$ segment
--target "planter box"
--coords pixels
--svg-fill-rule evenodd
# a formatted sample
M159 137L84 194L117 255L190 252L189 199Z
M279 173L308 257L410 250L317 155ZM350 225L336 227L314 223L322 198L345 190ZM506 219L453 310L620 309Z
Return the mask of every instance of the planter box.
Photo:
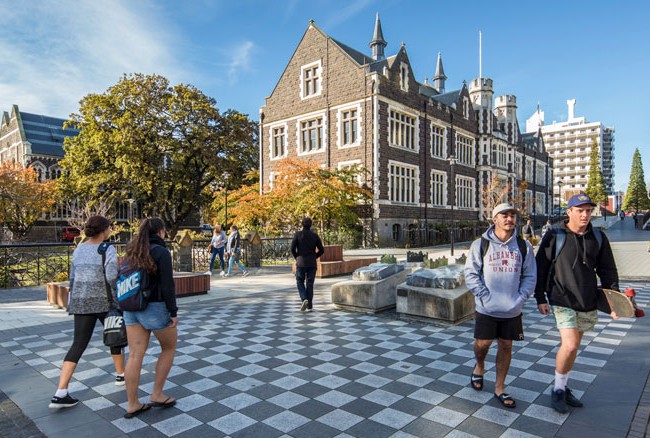
M204 273L174 272L174 280L176 295L178 297L207 294L210 288L210 274ZM69 289L69 281L65 282L53 282L47 284L47 302L60 308L67 308Z

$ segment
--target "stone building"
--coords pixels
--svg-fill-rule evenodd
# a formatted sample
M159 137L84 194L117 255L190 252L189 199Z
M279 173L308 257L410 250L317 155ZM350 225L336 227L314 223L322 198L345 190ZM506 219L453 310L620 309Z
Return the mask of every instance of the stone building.
M57 164L64 154L63 143L65 138L76 136L80 131L70 128L64 129L65 119L23 112L19 110L18 105L12 105L11 115L4 111L1 116L0 127L0 162L10 161L19 163L26 167L31 167L35 169L43 180L56 179L61 175L61 167Z
M331 169L358 165L367 171L364 182L373 193L373 211L363 219L379 244L427 243L436 224L481 220L489 206L484 204L481 191L494 174L512 187L508 197L515 196L516 180L527 177L523 166L531 152L523 144L517 122L514 96L497 97L497 106L492 107L492 79L479 78L456 90L447 92L442 59L439 53L431 85L426 77L422 83L416 80L405 45L401 45L396 54L386 58L384 51L387 45L378 14L368 56L327 35L311 21L274 89L260 110L260 191L271 189L278 163L288 157L305 159ZM545 167L543 180L547 179L548 163L539 155L544 164L531 170L539 172ZM517 172L517 162L522 162L521 177Z

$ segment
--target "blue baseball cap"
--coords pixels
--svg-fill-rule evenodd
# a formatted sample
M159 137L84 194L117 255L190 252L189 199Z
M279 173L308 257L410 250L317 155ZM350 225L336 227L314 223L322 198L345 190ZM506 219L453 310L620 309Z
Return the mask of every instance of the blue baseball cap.
M578 194L573 196L569 199L567 206L567 208L570 208L583 205L588 204L594 207L598 205L587 195L585 194Z

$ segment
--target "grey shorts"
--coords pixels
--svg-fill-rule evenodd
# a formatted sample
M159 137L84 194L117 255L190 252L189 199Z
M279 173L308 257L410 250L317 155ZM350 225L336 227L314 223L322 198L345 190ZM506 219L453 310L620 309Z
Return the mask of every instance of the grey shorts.
M140 324L145 330L160 330L166 328L171 322L171 317L165 302L153 302L148 304L146 308L142 311L132 312L134 311L124 311L123 316L126 326Z

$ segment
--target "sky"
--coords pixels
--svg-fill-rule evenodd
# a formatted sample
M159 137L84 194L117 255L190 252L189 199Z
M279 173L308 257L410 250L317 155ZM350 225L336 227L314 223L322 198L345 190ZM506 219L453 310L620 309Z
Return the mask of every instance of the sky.
M102 93L127 73L161 74L174 83L190 83L215 99L220 110L235 109L257 120L266 97L270 95L311 20L328 35L368 55L377 11L380 15L388 57L396 53L404 42L417 80L433 77L438 52L442 53L448 92L479 76L479 30L482 34L482 76L493 78L495 95L513 94L517 97L519 125L523 133L526 121L540 104L547 124L568 119L566 99L577 99L575 114L615 128L615 188L622 191L627 187L634 148L640 148L646 181L650 180L650 137L645 130L649 118L644 105L650 101L650 2L640 0L615 2L599 0L524 2L518 0L447 2L427 0L157 0L32 0L28 1L0 0L0 110L9 112L15 103L22 111L64 118L78 111L80 99L89 93Z

